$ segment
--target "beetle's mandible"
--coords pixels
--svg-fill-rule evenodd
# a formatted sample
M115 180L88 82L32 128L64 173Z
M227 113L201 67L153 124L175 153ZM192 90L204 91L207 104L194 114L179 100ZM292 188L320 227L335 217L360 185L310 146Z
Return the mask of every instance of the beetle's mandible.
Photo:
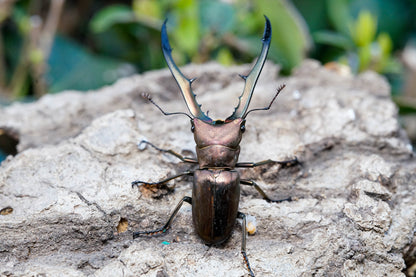
M185 196L179 203L165 225L159 229L151 231L141 231L133 233L133 238L145 235L151 235L163 233L169 228L173 219L184 202L191 204L194 229L206 244L217 244L226 240L230 235L237 218L242 219L242 241L241 252L247 269L250 275L254 277L246 253L246 215L238 211L240 194L240 184L252 186L261 194L264 199L270 202L279 202L292 199L288 198L277 200L269 198L261 188L252 180L241 179L239 173L234 169L240 167L254 167L272 163L277 163L283 165L292 165L298 163L297 159L282 161L267 160L259 162L238 162L241 138L245 130L246 117L250 112L269 109L284 85L279 88L268 106L263 108L248 110L255 86L266 59L271 40L271 25L269 19L265 16L266 23L262 40L262 51L250 73L246 76L239 75L245 80L245 85L237 106L231 116L224 120L213 120L202 111L191 88L192 83L194 79L187 79L181 72L172 59L170 46L166 30L166 19L161 30L162 51L168 66L180 89L190 114L185 113L191 120L192 130L196 144L196 151L197 159L187 158L171 150L161 149L146 141L142 142L150 145L159 151L171 154L185 162L198 164L199 168L194 171L187 171L157 182L134 181L131 185L136 186L144 184L152 186L157 186L182 176L193 176L193 182L192 197ZM182 113L166 113L147 96L148 100L158 107L165 115L180 114Z

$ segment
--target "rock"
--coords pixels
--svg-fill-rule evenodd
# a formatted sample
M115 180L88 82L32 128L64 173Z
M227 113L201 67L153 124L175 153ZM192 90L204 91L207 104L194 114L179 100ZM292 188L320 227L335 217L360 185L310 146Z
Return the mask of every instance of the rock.
M0 109L0 129L7 130L19 139L18 155L8 157L0 166L0 275L11 276L111 276L238 276L247 275L241 256L241 223L237 221L233 235L221 246L206 246L197 236L192 226L191 207L185 203L167 233L160 236L132 239L132 231L161 228L182 196L191 195L191 178L176 179L161 189L131 188L132 180L156 181L192 168L174 157L139 143L144 138L159 147L176 151L186 156L194 157L194 143L188 118L180 115L164 117L155 106L146 103L139 95L147 91L166 112L187 112L177 86L167 69L120 80L112 86L88 93L68 92L46 96L34 103L14 105ZM391 100L387 82L375 73L367 72L357 76L339 75L310 60L305 62L289 77L278 77L278 67L267 62L260 78L250 108L267 106L279 85L286 82L286 87L269 111L249 113L239 161L283 160L297 157L302 165L287 167L268 165L241 170L242 178L255 180L272 198L292 196L295 201L269 204L252 188L243 185L239 209L256 220L256 234L247 238L247 253L254 273L260 276L404 276L405 270L416 262L416 195L414 191L416 176L416 161L408 140L397 120L397 109ZM194 84L197 99L213 118L225 118L231 114L245 83L236 74L246 74L250 69L250 64L226 68L214 63L185 66L182 71L189 77L200 77Z

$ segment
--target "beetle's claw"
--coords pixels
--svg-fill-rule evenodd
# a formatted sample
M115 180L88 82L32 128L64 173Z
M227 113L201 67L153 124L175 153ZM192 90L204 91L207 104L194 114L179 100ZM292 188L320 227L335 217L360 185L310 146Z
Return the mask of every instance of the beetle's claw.
M289 167L297 165L302 165L300 161L299 161L296 156L295 158L290 160L278 162L282 167Z
M133 181L132 184L132 188L136 187L135 186L139 187L140 186L149 186L153 187L157 186L158 187L164 183L153 183L141 181L137 180L138 181Z
M171 227L169 226L155 230L151 231L138 231L133 233L133 239L140 237L146 236L150 237L149 236L159 235L164 233Z
M141 95L143 99L144 97L144 99L149 101L152 100L152 95L151 97L150 93L146 92L143 92Z
M265 199L267 202L272 203L280 203L286 201L290 202L294 200L293 199L292 197L287 197L289 198L279 199Z
M139 181L137 180L138 181L134 181L130 184L132 184L132 188L136 187L143 186L148 189L154 188L161 189L165 189L169 191L173 191L175 187L175 185L169 186L166 183L162 182L164 183L159 182L155 183Z
M139 186L147 183L140 181L134 181L130 184L132 184L132 188L136 187L135 186L139 187Z

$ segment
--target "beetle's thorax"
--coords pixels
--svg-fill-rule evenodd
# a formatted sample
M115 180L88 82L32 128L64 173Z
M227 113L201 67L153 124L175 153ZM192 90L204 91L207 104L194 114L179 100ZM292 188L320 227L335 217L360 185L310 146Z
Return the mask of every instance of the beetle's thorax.
M205 122L195 117L193 120L194 132L194 137L196 144L196 151L199 165L201 169L206 168L226 168L233 169L238 159L240 148L239 144L242 137L241 125L244 119L238 118L232 121L215 124Z

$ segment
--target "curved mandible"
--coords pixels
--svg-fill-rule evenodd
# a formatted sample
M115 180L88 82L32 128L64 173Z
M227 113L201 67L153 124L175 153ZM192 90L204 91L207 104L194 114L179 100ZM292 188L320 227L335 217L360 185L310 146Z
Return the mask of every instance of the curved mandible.
M265 20L266 20L264 32L262 39L263 43L262 50L255 64L248 76L239 75L245 80L245 84L243 92L239 98L239 102L233 113L227 120L231 120L244 117L245 113L246 113L250 103L254 90L256 83L261 72L267 56L270 45L271 39L271 25L269 20L267 16L265 16Z
M164 56L170 70L178 85L180 89L186 104L192 116L207 122L211 122L213 120L207 116L202 112L201 107L197 102L195 98L195 95L192 90L191 85L195 79L188 79L184 76L175 63L171 55L172 50L169 41L167 34L166 28L167 18L163 24L161 31L161 35L162 49Z

